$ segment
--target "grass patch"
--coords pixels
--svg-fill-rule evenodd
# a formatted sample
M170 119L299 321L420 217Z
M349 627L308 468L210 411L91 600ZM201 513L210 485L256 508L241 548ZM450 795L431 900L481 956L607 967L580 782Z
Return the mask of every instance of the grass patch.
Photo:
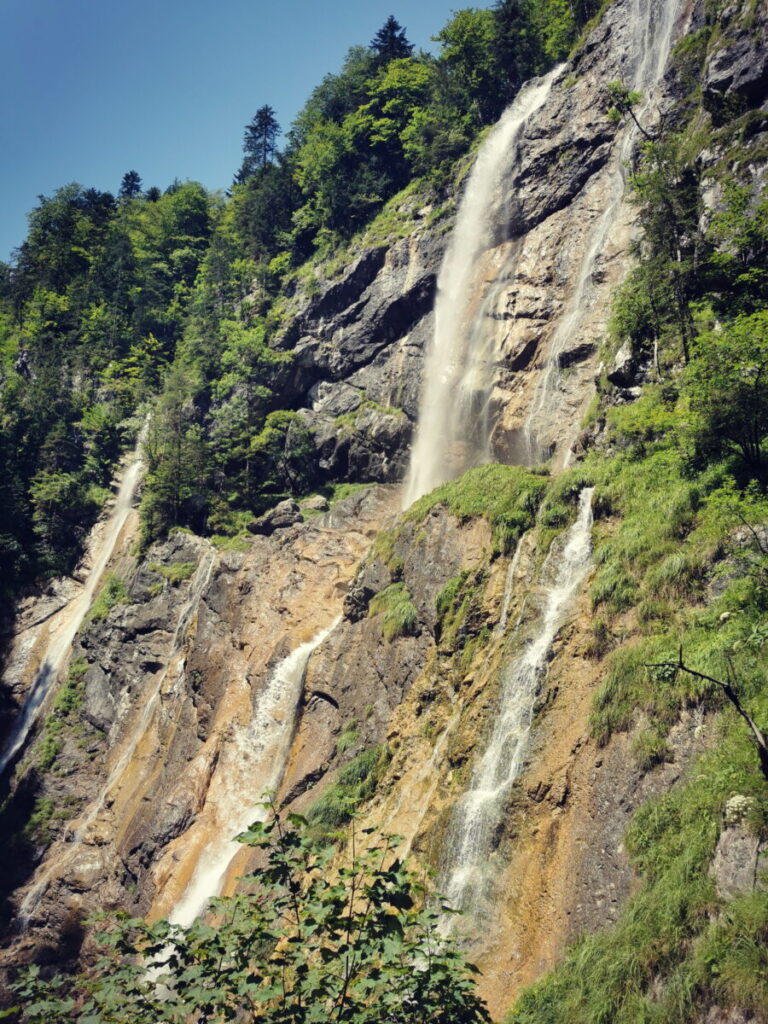
M171 586L178 586L179 584L188 580L193 576L197 567L197 563L191 562L175 562L168 565L167 566L157 562L151 562L148 567L150 571L157 573L163 577Z
M412 601L410 592L402 581L390 585L372 599L369 606L369 616L381 615L383 636L389 642L400 636L413 635L416 631L418 619L416 609Z
M106 619L114 607L124 602L127 598L126 582L112 574L107 580L92 604L87 617L87 622L96 623Z
M51 798L38 798L35 802L33 811L24 827L22 834L27 841L36 846L48 846L53 838L50 829L50 825L56 817L56 810L54 802Z
M484 517L492 527L494 552L508 554L514 547L522 534L533 525L540 505L548 486L547 477L522 467L497 465L487 465L472 469L457 479L442 485L415 502L404 515L404 522L421 522L436 505L443 505L463 523L478 517Z
M321 834L330 834L338 830L351 820L358 807L372 796L391 759L391 754L386 746L375 746L359 754L339 771L335 780L308 810L306 816L314 832Z
M251 546L251 542L249 536L242 533L230 536L223 534L215 534L209 538L212 545L220 551L225 551L244 552L249 550Z
M63 747L63 732L70 725L73 714L82 707L84 692L84 676L89 665L82 659L77 659L70 666L67 678L57 693L51 713L44 722L42 738L37 750L39 772L48 772L53 768Z

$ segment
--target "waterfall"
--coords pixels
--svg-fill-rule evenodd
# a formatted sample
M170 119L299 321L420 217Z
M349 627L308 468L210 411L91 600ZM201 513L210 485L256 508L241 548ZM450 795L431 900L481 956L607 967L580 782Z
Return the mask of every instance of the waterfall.
M31 916L47 889L50 879L62 870L62 860L71 863L81 851L82 844L87 841L89 831L102 813L114 803L118 788L129 765L140 762L139 748L145 742L158 711L164 691L164 687L172 669L177 671L177 682L184 674L185 660L181 653L187 630L198 608L203 594L208 586L216 559L215 551L209 550L199 564L190 582L189 594L179 614L171 643L171 652L165 666L142 704L138 723L128 731L128 742L114 763L102 788L91 802L87 811L77 821L71 837L60 857L49 858L41 875L30 888L20 906L18 916L20 924L26 927L29 923Z
M0 754L0 775L11 764L22 749L69 654L73 641L88 610L132 508L138 484L142 474L141 448L146 430L146 426L140 433L136 448L123 475L112 511L105 523L97 523L89 538L88 549L93 561L82 590L56 616L44 657L22 708Z
M425 362L424 381L417 431L404 491L405 507L441 483L488 459L488 399L494 378L496 352L484 328L484 308L477 309L473 301L478 285L478 260L494 243L503 213L499 208L503 181L515 156L515 151L530 116L545 103L560 67L540 79L534 80L523 88L484 141L473 167L459 209L453 233L438 276L434 336Z
M542 442L554 408L559 404L556 396L560 375L559 358L569 342L573 341L596 298L594 277L597 261L605 250L618 221L618 213L626 192L629 161L638 142L639 130L631 120L624 130L619 146L615 147L611 162L606 204L587 238L577 278L551 340L547 365L538 381L523 429L527 464L532 465L551 457L550 447ZM628 21L633 30L632 51L636 58L630 81L624 83L630 90L643 93L643 101L637 112L638 120L649 111L653 96L649 93L662 79L672 45L678 0L635 0Z
M233 839L255 821L264 819L266 809L258 803L266 793L278 790L286 767L307 665L311 655L340 622L340 616L331 625L297 648L276 666L265 689L259 696L254 715L248 724L239 728L231 737L216 776L221 782L214 792L216 833L201 853L185 891L169 915L171 923L187 928L205 909L210 899L221 893L232 860L243 847Z
M591 553L591 487L581 492L577 518L573 525L554 541L542 568L543 606L535 635L502 672L500 702L489 741L474 769L470 785L455 808L444 853L444 879L442 887L452 906L465 910L477 909L483 896L484 869L491 851L493 835L502 815L504 802L521 770L536 699L542 685L551 646L587 570Z

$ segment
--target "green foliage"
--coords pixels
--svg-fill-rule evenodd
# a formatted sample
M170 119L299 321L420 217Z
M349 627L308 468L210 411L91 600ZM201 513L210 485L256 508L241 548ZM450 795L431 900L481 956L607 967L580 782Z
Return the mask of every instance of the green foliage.
M88 620L95 623L106 619L113 608L127 599L127 590L123 580L111 574L108 578L90 607L88 614Z
M193 562L175 562L165 565L155 562L151 562L148 567L150 571L158 573L173 586L177 586L182 582L189 580L194 574L197 564Z
M215 927L200 919L184 931L162 920L152 925L122 916L105 920L98 940L102 952L91 974L72 978L43 978L37 966L24 970L14 986L23 1024L52 1024L66 1019L81 1024L145 1024L149 1019L177 1022L236 1019L244 1015L260 1021L300 1024L341 1021L351 1024L372 1024L391 1017L406 1024L464 1024L491 1020L473 988L473 969L450 941L438 936L439 913L429 907L420 883L394 854L395 837L376 838L366 831L364 851L352 853L335 871L330 865L336 850L308 836L300 817L290 816L287 822L256 823L239 839L261 851L266 867L248 880L247 893L213 903L219 924Z
M46 846L51 841L50 826L56 815L56 809L54 801L50 798L38 798L35 803L33 811L25 825L23 834L25 839L36 846Z
M360 753L339 770L336 780L327 787L318 800L313 803L307 812L307 819L315 834L332 835L352 819L359 806L373 795L392 755L385 746L374 746ZM356 730L354 736L356 741L358 736ZM337 743L337 750L341 749Z
M733 452L740 456L746 470L763 484L767 483L764 448L768 435L768 309L751 314L737 316L726 328L700 333L695 341L694 358L686 374L685 382L692 418L691 430L697 451L702 459L717 457Z
M508 554L514 547L522 533L533 525L539 505L547 488L546 478L521 467L494 465L488 465L471 469L460 478L440 486L414 503L405 514L405 521L421 522L432 508L439 504L445 505L449 511L463 521L483 516L492 527L495 550Z
M392 584L376 595L369 604L369 616L381 616L382 630L385 639L390 642L398 637L414 635L418 624L418 616L409 591L404 583L399 582Z

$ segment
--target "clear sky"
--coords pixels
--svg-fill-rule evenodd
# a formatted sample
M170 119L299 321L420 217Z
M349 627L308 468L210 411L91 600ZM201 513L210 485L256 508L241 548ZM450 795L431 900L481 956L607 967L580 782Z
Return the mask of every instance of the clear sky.
M26 235L26 216L40 194L46 194L71 181L116 193L124 172L136 168L146 186L167 187L175 178L199 180L209 188L227 188L240 163L243 128L261 104L270 103L285 129L325 73L338 70L350 45L367 44L391 12L407 30L408 38L420 48L435 50L430 40L449 18L452 10L469 5L443 0L210 0L0 0L0 260L5 260ZM482 0L474 6L489 6L491 0Z

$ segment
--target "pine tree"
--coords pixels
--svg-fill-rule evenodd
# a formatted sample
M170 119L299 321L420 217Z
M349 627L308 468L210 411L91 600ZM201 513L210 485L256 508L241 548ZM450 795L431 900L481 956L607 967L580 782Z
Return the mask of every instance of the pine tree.
M142 181L138 172L134 170L130 170L124 174L120 186L119 195L121 199L128 199L136 197L141 191Z
M281 131L280 126L275 117L275 112L271 106L263 105L256 113L253 119L245 128L243 149L244 153L244 160L236 179L236 183L242 183L259 169L263 169L271 163L275 153L275 141Z
M370 49L378 56L383 64L395 59L409 58L412 54L414 47L406 38L405 30L398 22L393 15L390 15L386 22L376 34L370 44Z

